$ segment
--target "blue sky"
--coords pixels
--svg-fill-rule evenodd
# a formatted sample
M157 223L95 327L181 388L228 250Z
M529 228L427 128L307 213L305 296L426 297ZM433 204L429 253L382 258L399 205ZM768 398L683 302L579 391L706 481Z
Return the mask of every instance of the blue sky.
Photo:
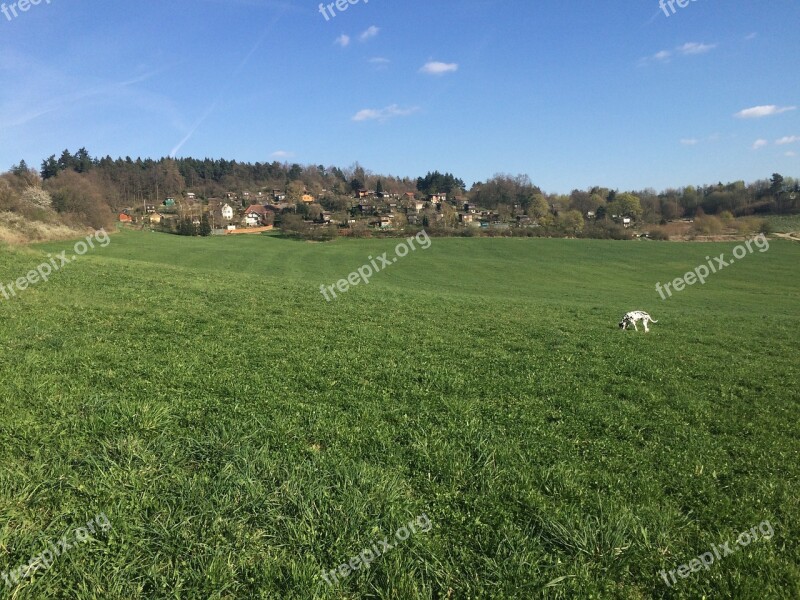
M44 0L38 5L0 15L0 170L23 159L37 167L46 156L85 146L93 156L186 156L347 166L357 161L372 172L417 177L431 170L450 171L470 184L501 172L527 174L548 193L600 185L622 189L674 186L767 178L774 172L800 176L800 81L796 75L800 54L800 3L796 0L696 0L667 17L656 0L561 0L360 1L326 20L312 0L142 0L135 2Z

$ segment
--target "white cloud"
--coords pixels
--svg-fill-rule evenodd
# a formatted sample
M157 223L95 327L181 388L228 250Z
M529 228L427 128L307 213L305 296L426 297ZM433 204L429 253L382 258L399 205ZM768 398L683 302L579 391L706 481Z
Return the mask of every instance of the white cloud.
M375 26L371 26L360 35L359 38L362 43L378 35L380 29Z
M695 138L685 138L680 140L680 143L684 145L689 145L689 146L693 145L697 145L699 142L699 140Z
M425 64L420 70L421 73L433 75L440 75L451 72L457 71L459 67L457 63L447 63L432 61Z
M800 142L800 136L786 136L775 141L776 145L785 145Z
M793 157L797 156L797 153L793 151L787 151L785 154L785 156L789 157Z
M391 62L389 59L381 57L372 57L368 62L372 66L374 70L386 70Z
M768 145L768 141L764 139L759 139L754 142L754 143L752 147L753 150L757 150Z
M294 154L290 152L282 150L278 150L280 151L273 152L270 156L272 158L289 158L293 156L294 156Z
M374 120L384 122L392 118L404 116L408 116L418 111L419 107L401 108L398 105L394 104L382 109L362 109L353 116L351 120L358 122Z
M343 34L337 38L334 43L339 45L344 48L345 47L346 47L350 44L351 40L349 36L345 34Z
M685 56L702 54L716 48L717 44L706 44L694 42L690 42L676 48L674 53ZM662 50L653 55L639 60L639 65L644 66L653 61L665 63L670 61L673 56L673 51L667 50Z
M690 42L683 45L677 48L678 52L684 55L691 55L702 54L707 52L715 48L717 44L706 44L694 42Z
M765 105L763 106L758 106L742 110L734 115L735 117L742 118L760 118L783 113L789 111L795 110L796 106L780 107L773 105Z
M754 33L751 33L745 37L745 40L748 41L752 40L756 38L758 34L756 32L752 32Z

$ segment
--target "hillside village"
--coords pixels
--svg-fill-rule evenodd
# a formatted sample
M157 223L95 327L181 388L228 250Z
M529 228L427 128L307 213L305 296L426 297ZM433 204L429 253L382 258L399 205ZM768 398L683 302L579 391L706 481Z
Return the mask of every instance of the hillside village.
M241 163L219 159L169 159L93 158L84 147L73 154L66 150L43 161L38 171L22 161L0 176L0 212L7 225L0 238L30 240L64 235L82 227L102 228L116 221L134 227L183 235L224 235L261 232L279 228L284 234L317 241L342 236L402 235L423 228L435 235L473 236L478 235L664 239L744 234L761 229L765 216L794 214L800 210L800 181L774 173L771 179L666 189L660 192L650 188L621 191L598 186L572 190L569 194L545 193L525 175L496 174L488 180L468 185L454 174L429 171L424 177L412 178L370 173L357 164L347 168L281 163Z
M200 199L195 192L185 192L180 198L168 197L159 205L146 204L142 207L125 209L117 215L119 222L146 225L161 231L178 232L180 220L187 220L198 230L206 221L212 235L236 233L255 233L279 227L292 217L313 228L336 228L338 235L357 235L365 230L394 231L408 226L459 229L478 229L507 230L513 228L538 228L552 223L554 217L559 216L555 207L548 207L549 214L542 220L517 204L504 211L505 205L494 211L470 202L465 196L442 193L426 194L411 191L400 194L373 190L361 189L353 193L345 210L337 210L336 203L325 189L320 199L305 190L296 204L288 201L286 190L272 190L229 192L221 198ZM595 211L585 212L569 211L570 226L574 232L581 232L584 222L596 219ZM633 224L633 216L611 215L613 221L626 229Z

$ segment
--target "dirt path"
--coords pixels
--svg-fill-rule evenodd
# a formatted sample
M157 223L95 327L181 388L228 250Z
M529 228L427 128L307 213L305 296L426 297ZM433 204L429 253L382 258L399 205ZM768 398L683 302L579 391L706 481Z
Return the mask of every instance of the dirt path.
M789 233L774 233L773 235L780 238L800 242L800 232L793 232Z

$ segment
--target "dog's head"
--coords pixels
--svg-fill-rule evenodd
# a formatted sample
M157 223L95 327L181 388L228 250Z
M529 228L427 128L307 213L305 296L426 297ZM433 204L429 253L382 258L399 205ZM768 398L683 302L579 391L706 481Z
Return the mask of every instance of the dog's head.
M625 316L619 323L618 326L619 328L623 328L628 320Z

